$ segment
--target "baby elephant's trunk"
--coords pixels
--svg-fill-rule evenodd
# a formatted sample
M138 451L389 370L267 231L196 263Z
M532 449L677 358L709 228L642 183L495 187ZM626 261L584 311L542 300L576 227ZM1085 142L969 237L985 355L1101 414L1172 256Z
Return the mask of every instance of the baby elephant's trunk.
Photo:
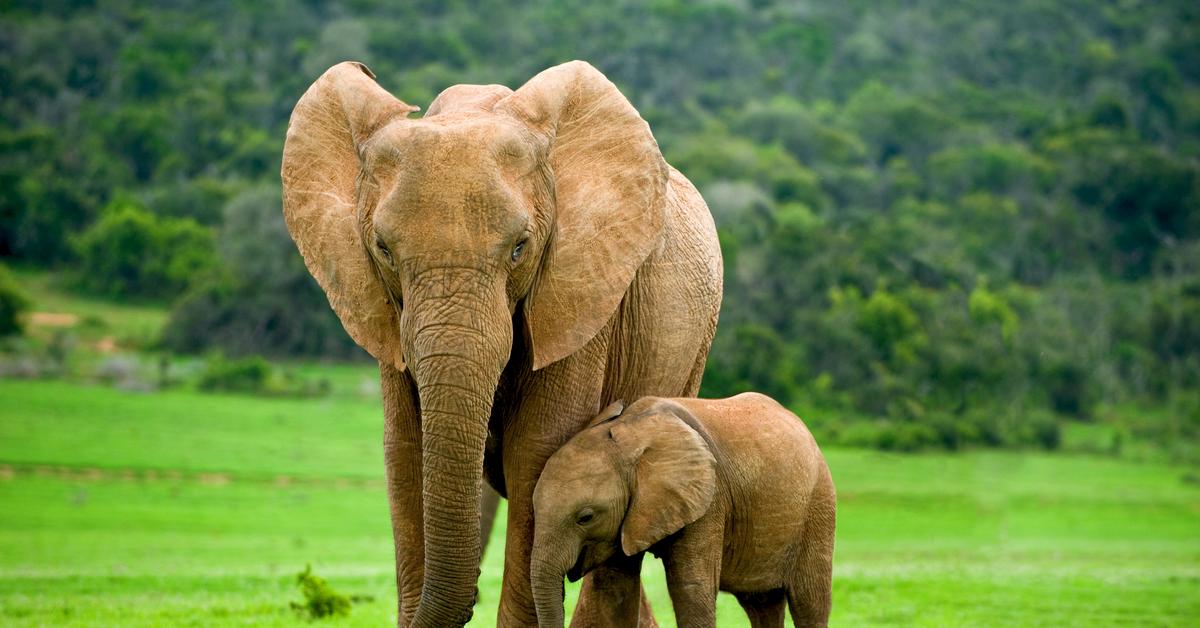
M565 548L554 546L554 541L546 538L541 534L535 534L534 547L531 557L531 582L539 628L562 628L564 624L564 577L575 557Z

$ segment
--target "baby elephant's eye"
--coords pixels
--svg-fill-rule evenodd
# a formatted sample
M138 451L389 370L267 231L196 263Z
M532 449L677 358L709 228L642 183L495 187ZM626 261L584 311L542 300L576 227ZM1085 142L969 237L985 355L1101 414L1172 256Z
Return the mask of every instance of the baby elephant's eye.
M511 258L514 262L519 260L527 243L527 239L521 239L515 246L511 254Z
M579 525L585 525L589 523L594 519L595 515L594 511L590 508L586 508L577 513L576 522Z

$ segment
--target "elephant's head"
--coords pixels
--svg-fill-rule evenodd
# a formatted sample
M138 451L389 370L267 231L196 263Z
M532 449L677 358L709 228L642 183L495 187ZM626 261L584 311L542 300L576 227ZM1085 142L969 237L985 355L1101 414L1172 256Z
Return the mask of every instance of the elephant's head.
M624 417L620 401L603 410L586 429L574 437L548 460L534 492L535 534L530 570L539 626L563 626L563 576L575 581L616 554L634 556L700 518L712 504L716 491L716 462L705 441L682 417L687 411L672 404L635 404Z
M381 89L366 66L348 61L331 68L309 88L294 109L285 142L282 171L286 223L303 256L350 336L380 361L410 371L419 396L423 439L423 496L426 544L424 589L414 625L454 625L469 617L480 555L478 524L484 443L497 382L517 342L536 371L580 349L609 321L638 269L660 239L668 170L647 125L611 82L587 63L573 62L545 70L516 91L497 85L451 87L436 98L424 119L407 118L415 109Z

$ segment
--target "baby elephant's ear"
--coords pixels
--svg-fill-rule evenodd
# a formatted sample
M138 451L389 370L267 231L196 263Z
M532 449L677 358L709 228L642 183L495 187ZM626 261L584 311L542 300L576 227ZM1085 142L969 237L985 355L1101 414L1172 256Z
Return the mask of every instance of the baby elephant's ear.
M587 429L616 418L624 411L624 403L621 399L613 402L599 412L587 425L584 429Z
M622 526L621 539L622 549L627 556L644 551L657 542L703 516L713 502L716 491L715 460L707 445L698 433L672 413L662 413L615 424L612 430L613 438L634 467L631 501Z

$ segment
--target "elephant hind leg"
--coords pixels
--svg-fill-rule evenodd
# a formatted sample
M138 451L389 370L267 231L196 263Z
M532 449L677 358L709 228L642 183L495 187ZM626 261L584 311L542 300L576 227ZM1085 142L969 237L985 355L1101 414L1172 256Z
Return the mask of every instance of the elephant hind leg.
M818 627L828 626L829 608L829 600L827 596L822 601L821 596L809 590L793 588L789 588L787 592L788 605L794 624L797 628Z
M752 628L780 628L784 627L785 595L783 588L769 591L756 593L740 593L736 595L738 601L749 618Z
M818 484L811 498L809 511L794 572L787 588L789 606L795 626L827 626L832 602L832 560L834 545L836 509L833 484L827 473Z
M699 393L711 345L715 336L717 320L715 312L705 332L698 354L681 395L685 397L694 397Z

